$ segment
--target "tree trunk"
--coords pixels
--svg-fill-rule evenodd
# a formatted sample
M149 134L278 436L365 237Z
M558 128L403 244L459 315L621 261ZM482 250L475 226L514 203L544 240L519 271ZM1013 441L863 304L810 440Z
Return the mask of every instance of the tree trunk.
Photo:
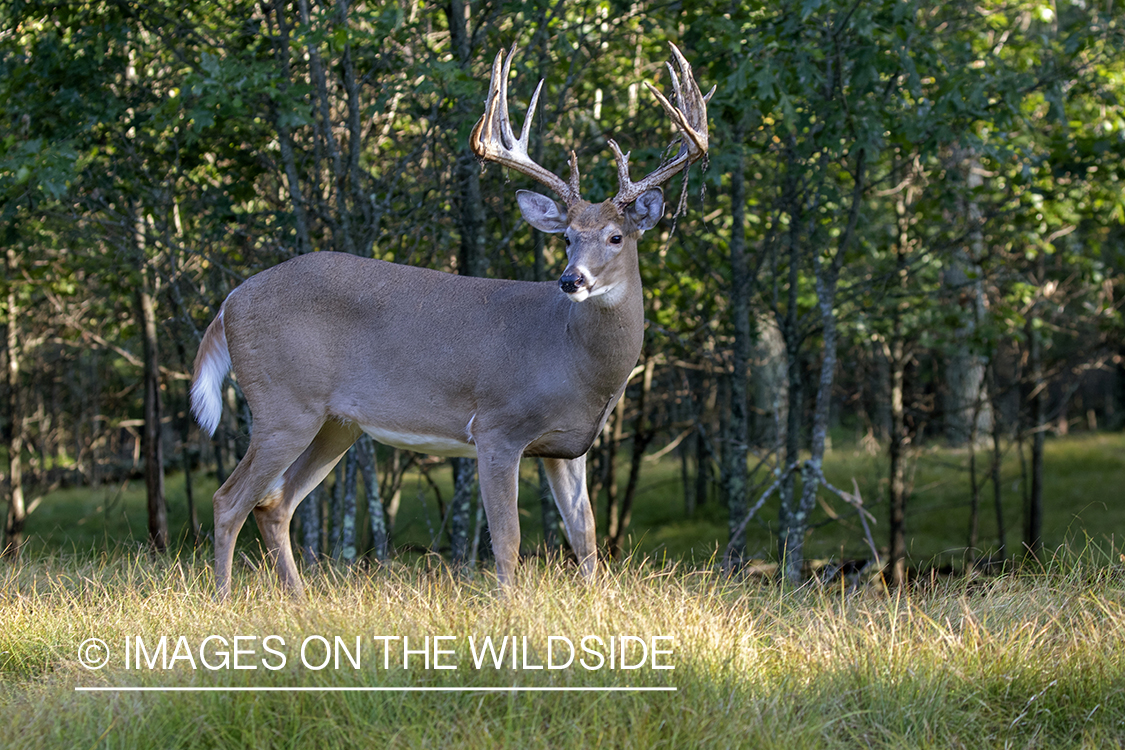
M185 493L189 523L193 546L198 548L202 541L202 533L195 501L193 487L191 451L188 450L191 424L189 397L186 390L183 414L180 421L181 455L182 469L184 473Z
M891 342L886 352L890 371L890 433L888 447L890 465L889 502L890 509L889 538L890 557L888 561L889 575L892 585L899 587L905 585L907 576L905 522L907 498L907 490L905 478L905 451L907 438L904 405L904 373L906 362L901 325L896 314Z
M181 450L181 464L184 475L185 496L189 521L189 529L194 547L199 547L202 542L202 531L198 518L198 512L194 497L192 472L193 468L192 452L189 448L192 420L190 406L190 382L185 381L184 404L179 423ZM177 325L176 345L180 366L190 373L191 361L188 357L185 344L188 335L180 325ZM184 315L183 305L179 305L179 314Z
M1042 545L1043 458L1047 400L1046 385L1043 372L1041 333L1038 328L1037 309L1028 323L1029 361L1031 380L1032 432L1030 493L1028 493L1024 516L1024 543L1028 556L1041 561Z
M351 254L356 254L356 246L351 231L349 213L344 187L345 181L345 168L342 156L332 128L331 104L324 70L318 47L315 43L310 42L307 47L310 69L319 117L316 122L320 136L324 143L332 166L333 186L337 209L335 221L331 222L338 249ZM298 0L301 19L306 28L311 31L311 21L308 4L308 0Z
M1006 530L1005 517L1003 509L1003 492L1001 480L1001 470L1002 452L1001 448L1002 426L1002 412L996 400L998 395L995 372L996 365L994 359L990 364L988 369L989 387L989 393L993 401L991 480L993 488L994 504L997 526L998 548L996 559L1002 563L1006 558Z
M787 527L782 530L784 541L783 571L788 580L795 583L801 579L803 566L803 545L819 487L823 480L822 465L826 448L838 342L835 304L839 274L845 256L854 235L865 187L865 151L860 149L856 157L854 180L848 222L830 263L824 264L818 251L812 253L816 295L823 339L823 351L817 388L810 443L811 453L809 460L802 464L802 489L799 504L789 514ZM790 304L796 304L795 298Z
M970 425L971 430L968 445L969 454L970 494L970 518L968 540L968 565L970 570L975 568L978 556L979 536L980 484L978 480L976 446L978 439L978 419L980 408L978 399L978 406L974 409Z
M301 526L301 541L300 548L303 559L307 566L313 566L321 557L321 506L323 490L323 484L316 486L302 502L297 511Z
M469 562L472 545L471 532L471 509L475 472L475 460L468 458L454 458L449 460L453 468L454 490L449 511L450 517L449 527L451 551L450 559L454 565L463 565Z
M788 419L788 381L786 375L785 341L774 317L762 315L758 318L756 324L756 339L753 350L751 368L752 396L754 407L753 419L754 423L753 440L758 445L779 449L785 442Z
M629 476L625 492L621 503L619 519L613 534L609 537L609 553L611 558L618 559L622 551L625 533L631 521L631 510L638 485L641 464L644 453L654 434L648 419L648 411L655 361L651 356L646 354L642 385L637 405L638 413L634 429L632 453Z
M368 435L362 435L357 442L359 449L359 463L366 494L368 518L371 536L371 554L376 560L383 561L388 558L388 537L386 519L376 472L376 452L373 440Z
M696 505L694 487L691 474L689 456L695 451L695 445L699 439L699 432L697 428L692 431L689 437L682 441L677 450L680 458L681 470L682 496L683 494L685 516L690 519L694 514Z
M615 407L611 435L608 441L604 440L604 486L606 494L606 530L607 540L611 540L618 535L620 524L620 509L618 487L616 473L616 457L623 435L623 429L625 405L625 393Z
M964 310L962 327L954 331L955 343L945 367L944 421L947 440L954 446L963 446L977 433L990 430L991 413L987 406L984 381L985 361L970 343L984 315L985 294L979 260L983 252L983 236L979 226L982 220L981 210L975 201L965 197L960 202L960 213L969 223L967 235L968 244L954 251L951 262L944 272L942 280L952 304ZM969 190L983 185L977 157L971 151L955 154Z
M796 163L791 149L786 149L788 162L785 179L783 200L789 216L788 249L788 295L785 308L785 316L779 324L785 342L789 401L786 434L785 465L790 466L800 461L800 428L803 415L803 380L801 370L801 338L798 301L800 278L801 247L800 230L802 219L800 198L797 192ZM796 472L786 472L779 490L780 497L778 547L779 571L787 570L793 549L804 542L795 538L793 530ZM778 304L777 281L779 274L774 272L775 309ZM776 270L778 264L775 257L773 264Z
M298 174L290 130L274 104L271 111L278 134L278 141L287 183L287 187L293 207L297 241L297 254L309 253L312 249L308 227L308 220ZM285 3L274 3L274 9L278 30L275 45L275 55L282 70L278 85L280 99L286 100L291 80L291 72L289 58L290 35L288 23L285 17Z
M135 293L137 323L143 339L144 421L142 440L147 503L149 539L154 549L163 553L168 547L168 529L164 482L162 424L162 401L160 392L155 305L145 255L144 217L138 210L134 212L135 246L138 262L139 281Z
M887 384L889 399L888 419L889 489L889 550L888 571L891 584L896 587L905 586L907 579L905 521L908 494L905 476L905 454L908 437L904 410L904 375L910 356L907 352L903 318L907 313L908 257L911 247L909 210L913 191L900 192L896 204L897 240L895 245L897 278L902 301L892 307L890 341L883 341L882 352L889 380Z
M357 556L357 546L356 541L357 533L357 476L359 456L358 447L354 445L348 450L345 460L345 472L342 511L342 521L340 535L340 558L346 562L350 563L354 562Z
M23 490L22 457L24 435L24 422L22 414L20 379L21 355L18 322L20 317L19 298L16 293L17 263L17 249L12 245L8 245L5 255L5 277L7 281L6 371L8 432L7 439L9 494L2 553L7 557L18 557L24 541L23 532L26 519L26 508Z
M747 510L747 459L749 450L750 422L748 395L748 373L752 340L750 316L751 273L746 251L745 211L746 193L744 177L744 160L741 153L742 133L736 128L734 147L740 151L731 173L731 202L732 228L730 242L731 282L731 311L733 335L728 444L724 456L727 462L725 473L728 482L725 492L728 503L728 535L738 535L730 539L728 558L723 561L727 570L741 568L746 546L743 521Z

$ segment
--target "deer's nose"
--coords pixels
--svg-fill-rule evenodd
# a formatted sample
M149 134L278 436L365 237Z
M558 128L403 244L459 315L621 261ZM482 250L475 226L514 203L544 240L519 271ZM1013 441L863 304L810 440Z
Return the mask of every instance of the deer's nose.
M562 291L567 294L572 294L576 292L587 285L587 281L584 275L578 272L567 272L559 279L559 284Z

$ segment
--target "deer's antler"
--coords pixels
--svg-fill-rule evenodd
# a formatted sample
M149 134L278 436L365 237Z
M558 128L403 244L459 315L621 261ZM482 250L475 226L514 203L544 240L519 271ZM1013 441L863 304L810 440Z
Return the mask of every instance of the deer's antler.
M646 85L681 132L681 146L677 155L650 174L637 182L632 181L629 174L628 153L622 153L617 143L610 138L609 144L614 154L618 168L619 192L612 201L621 211L645 191L662 184L692 163L703 157L708 152L708 125L706 105L717 88L713 86L706 96L702 94L688 63L676 46L670 43L673 54L680 70L679 77L671 63L667 63L677 106L673 106L654 86L646 81Z
M543 82L540 81L534 92L519 138L515 137L507 107L507 80L517 47L513 45L506 61L502 49L497 55L493 63L488 96L484 114L475 126L470 137L470 147L479 158L498 163L529 176L554 191L570 207L579 201L579 174L575 152L571 151L569 183L533 161L528 154L530 128Z

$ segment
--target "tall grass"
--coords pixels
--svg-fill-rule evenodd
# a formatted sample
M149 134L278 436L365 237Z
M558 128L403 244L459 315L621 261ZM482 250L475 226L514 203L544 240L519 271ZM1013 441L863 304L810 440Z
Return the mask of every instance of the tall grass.
M134 550L97 556L66 554L44 556L0 570L0 745L7 748L414 747L746 747L761 748L930 747L1115 747L1125 742L1125 555L1092 546L1078 555L1063 551L1046 567L993 578L935 580L898 593L836 581L793 589L721 578L711 570L631 560L602 574L590 585L558 560L526 564L513 588L499 593L488 574L455 576L439 564L390 565L371 571L323 567L309 574L307 600L288 600L273 587L271 573L241 566L230 603L216 602L207 563L185 556L162 560ZM193 670L182 662L171 670L125 669L119 654L97 672L78 663L79 644L94 636L118 648L128 637L184 636L192 645L214 635L282 635L291 661L284 670ZM548 636L672 636L671 670L473 668L466 640L487 635L528 637L532 664L543 663ZM452 693L229 692L225 693L85 693L75 686L272 686L353 687L370 685L488 687L527 686L612 687L676 687L676 692ZM405 671L396 655L387 671L373 635L452 636L458 670L424 669L418 656ZM362 637L367 644L361 668L311 670L298 664L293 647L309 635Z

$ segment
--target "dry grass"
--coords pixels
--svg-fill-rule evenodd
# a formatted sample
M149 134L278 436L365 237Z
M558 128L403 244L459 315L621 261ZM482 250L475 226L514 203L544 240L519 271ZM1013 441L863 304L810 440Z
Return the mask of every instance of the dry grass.
M1049 569L990 579L942 581L893 595L871 587L851 592L837 582L785 591L769 583L723 581L712 572L630 561L589 586L558 563L526 565L515 588L498 594L486 574L459 578L440 567L393 565L370 572L323 568L309 576L310 596L303 602L288 601L273 588L268 574L243 570L231 603L215 602L208 568L202 559L157 560L138 552L87 558L54 555L0 570L0 702L9 718L0 729L0 747L19 747L511 747L1114 747L1125 741L1125 557L1090 551L1056 558ZM118 651L129 637L183 636L194 647L209 635L284 636L289 661L283 670L193 670L182 660L171 671L125 669L119 653L100 671L88 671L77 662L79 643L98 636ZM467 640L487 635L528 637L531 664L542 663L548 636L672 636L674 670L588 670L576 665L563 670L473 668ZM84 693L75 686L569 686L673 686L670 693ZM451 635L458 670L423 669L418 656L407 671L395 657L386 671L375 635ZM363 637L363 667L314 671L299 665L297 644L310 635Z

